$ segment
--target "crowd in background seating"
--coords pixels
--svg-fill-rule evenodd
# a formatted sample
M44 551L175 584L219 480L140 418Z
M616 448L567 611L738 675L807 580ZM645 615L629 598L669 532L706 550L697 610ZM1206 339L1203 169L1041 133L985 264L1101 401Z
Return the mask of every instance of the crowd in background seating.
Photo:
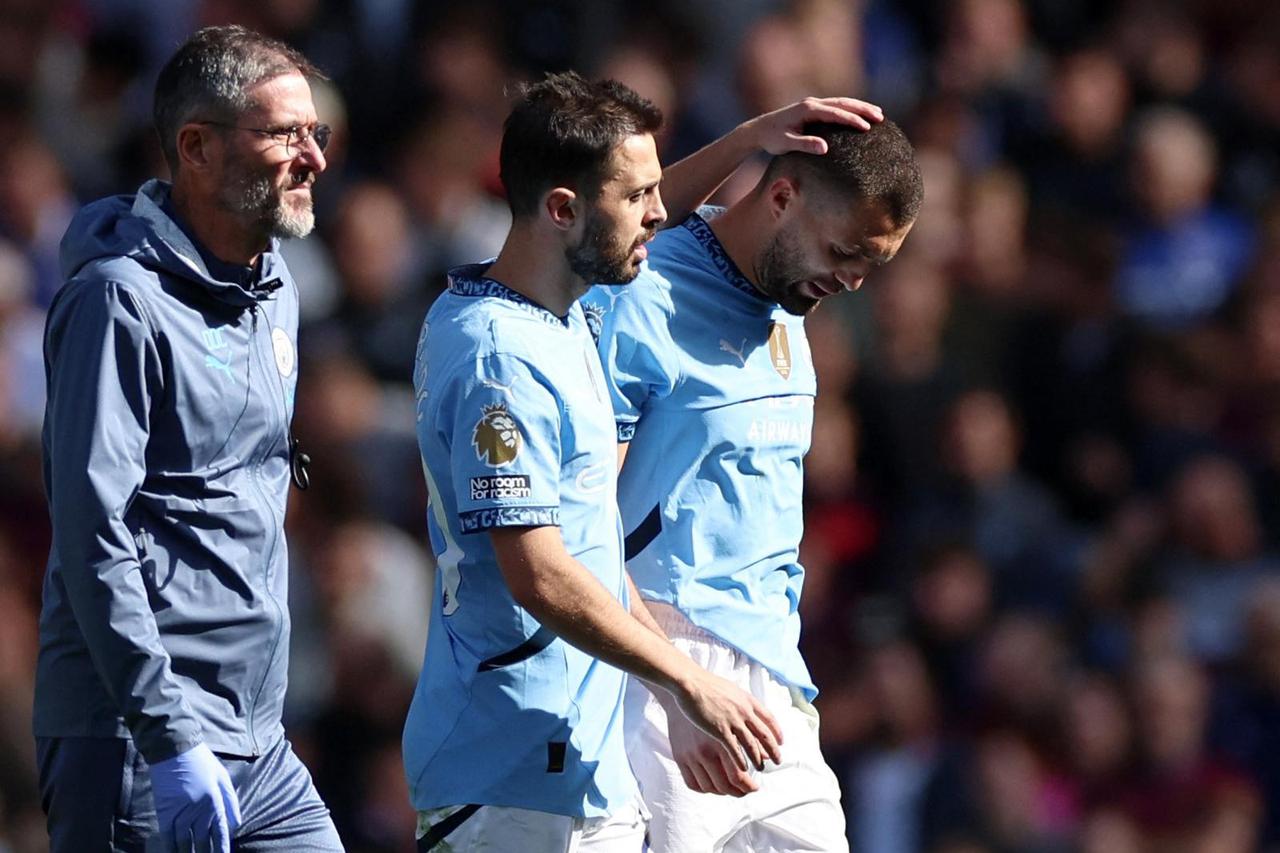
M854 294L827 302L808 322L821 387L807 477L803 646L819 685L825 749L844 786L852 848L863 853L1222 853L1280 850L1280 7L1258 0L656 0L638 5L609 0L0 0L0 853L43 850L30 715L40 589L49 536L38 445L44 398L41 336L45 309L61 283L57 243L78 205L166 173L150 123L151 91L160 63L198 25L240 22L298 46L332 78L315 89L319 116L337 129L317 191L318 234L285 247L304 299L295 431L313 458L312 489L290 499L293 657L286 723L353 853L412 851L414 820L400 766L400 732L422 654L432 573L409 378L420 324L449 266L495 255L509 220L497 177L497 147L512 85L564 67L623 80L664 109L663 160L669 164L751 116L809 95L850 94L881 104L915 142L925 176L926 206L900 257ZM719 193L722 202L751 188L763 165L751 161Z

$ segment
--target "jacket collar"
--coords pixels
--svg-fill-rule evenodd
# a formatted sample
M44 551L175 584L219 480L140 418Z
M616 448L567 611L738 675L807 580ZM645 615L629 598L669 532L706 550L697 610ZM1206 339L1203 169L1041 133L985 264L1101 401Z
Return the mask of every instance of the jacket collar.
M154 178L142 185L134 199L131 213L144 223L153 238L152 247L166 268L180 267L188 279L198 282L220 300L247 307L261 300L273 298L274 292L283 286L287 272L279 251L279 241L273 237L261 258L256 286L249 290L238 281L226 280L226 271L216 276L192 238L165 210L170 198L171 184Z

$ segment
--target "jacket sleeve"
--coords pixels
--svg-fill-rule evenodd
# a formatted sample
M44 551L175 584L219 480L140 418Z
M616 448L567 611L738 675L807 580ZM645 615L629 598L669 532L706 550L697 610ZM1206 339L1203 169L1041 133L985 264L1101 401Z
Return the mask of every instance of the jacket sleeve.
M172 673L145 587L137 544L124 518L145 477L150 410L161 393L163 378L159 353L142 306L124 286L113 282L75 279L66 285L50 310L44 342L48 392L45 429L45 472L52 522L55 560L73 613L99 676L120 710L144 758L153 763L185 751L203 741L200 725Z

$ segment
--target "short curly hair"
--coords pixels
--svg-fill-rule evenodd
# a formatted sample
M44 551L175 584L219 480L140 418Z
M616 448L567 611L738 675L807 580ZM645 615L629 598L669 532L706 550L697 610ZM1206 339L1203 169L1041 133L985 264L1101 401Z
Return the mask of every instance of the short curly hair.
M900 127L889 119L862 131L849 126L827 123L811 123L804 127L804 134L820 136L828 142L828 152L824 155L792 152L774 157L767 168L760 186L765 186L777 177L786 175L796 180L801 186L810 181L834 191L885 204L894 223L900 225L914 221L918 215L924 195L922 174L912 145Z
M534 213L544 192L556 186L566 186L591 199L598 195L615 147L629 136L654 133L662 126L662 111L628 87L613 80L589 81L573 71L549 75L543 81L520 88L519 99L505 122L500 154L500 175L513 216L527 216Z

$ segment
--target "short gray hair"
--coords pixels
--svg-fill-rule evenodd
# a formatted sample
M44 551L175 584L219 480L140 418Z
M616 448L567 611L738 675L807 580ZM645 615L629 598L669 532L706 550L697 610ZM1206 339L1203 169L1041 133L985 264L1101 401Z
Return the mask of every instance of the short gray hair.
M247 91L262 82L284 74L298 72L309 78L323 79L323 74L299 52L281 42L238 25L202 28L183 44L160 72L154 95L153 118L164 156L174 174L178 171L177 132L184 124L198 120L232 123L253 105Z

